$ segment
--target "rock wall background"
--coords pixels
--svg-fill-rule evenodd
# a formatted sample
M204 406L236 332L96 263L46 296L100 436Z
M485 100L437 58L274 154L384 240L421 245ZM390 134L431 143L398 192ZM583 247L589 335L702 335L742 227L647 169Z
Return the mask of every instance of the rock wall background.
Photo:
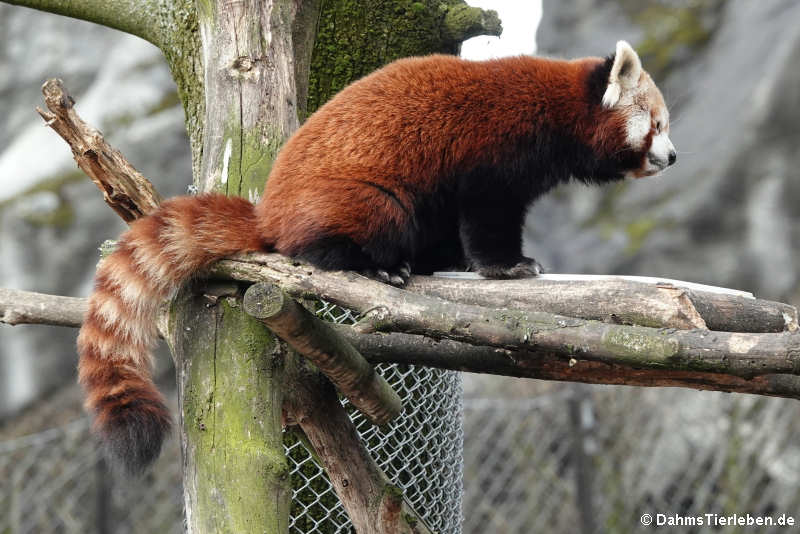
M645 67L656 75L672 111L671 136L679 153L678 164L659 178L624 183L605 189L566 187L540 202L530 213L528 236L532 252L556 272L628 273L657 275L749 290L764 298L798 301L798 207L800 180L798 152L800 102L800 4L791 0L716 0L643 2L590 0L563 2L545 0L542 20L537 37L539 52L568 56L594 54L611 49L616 38L627 38L641 51Z

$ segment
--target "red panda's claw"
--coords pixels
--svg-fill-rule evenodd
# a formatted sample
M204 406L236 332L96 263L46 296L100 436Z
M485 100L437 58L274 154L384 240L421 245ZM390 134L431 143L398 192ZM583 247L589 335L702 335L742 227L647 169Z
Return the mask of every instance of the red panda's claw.
M399 276L403 279L403 283L407 282L411 275L411 269L410 265L408 261L405 261L400 264L398 271Z
M403 287L407 282L410 276L410 266L407 262L403 262L397 269L396 271L378 270L367 270L362 273L369 278L375 279L384 283L397 287Z

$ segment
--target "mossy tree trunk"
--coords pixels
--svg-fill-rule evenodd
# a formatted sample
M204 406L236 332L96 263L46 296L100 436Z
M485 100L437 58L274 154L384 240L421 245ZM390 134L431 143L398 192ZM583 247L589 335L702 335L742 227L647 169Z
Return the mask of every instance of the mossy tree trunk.
M381 0L323 0L312 60L306 112L311 113L349 83L398 58L437 53L458 54L462 41L478 35L499 35L502 29L496 13L468 6L463 0L403 0L388 2Z
M178 372L187 528L192 533L282 533L288 531L290 488L289 466L283 451L281 417L284 349L263 325L242 312L240 288L235 286L203 287L185 290L173 305L171 342ZM296 2L289 0L246 0L238 2L197 1L197 22L200 38L204 107L202 147L195 183L200 192L215 191L257 200L279 147L297 127L296 77L307 78L308 73L295 70L293 33L305 40L300 47L309 47L313 34L304 25L315 25L315 2L305 3L302 17L297 18Z

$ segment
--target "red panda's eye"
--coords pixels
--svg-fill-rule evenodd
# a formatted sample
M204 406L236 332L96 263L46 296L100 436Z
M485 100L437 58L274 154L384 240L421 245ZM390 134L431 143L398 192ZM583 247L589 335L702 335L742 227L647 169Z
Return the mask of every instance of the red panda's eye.
M657 133L661 133L662 129L662 124L660 120L655 122L655 129Z

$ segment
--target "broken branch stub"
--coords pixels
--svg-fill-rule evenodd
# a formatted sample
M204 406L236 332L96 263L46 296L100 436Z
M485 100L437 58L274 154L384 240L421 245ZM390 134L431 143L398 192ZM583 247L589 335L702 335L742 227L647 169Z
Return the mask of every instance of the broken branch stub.
M91 179L102 192L105 201L125 222L130 223L156 209L160 204L162 199L150 182L130 164L122 154L107 143L101 133L83 121L74 109L74 101L60 79L49 79L41 86L48 112L37 107L38 112L49 126L65 140L71 148L76 163Z

